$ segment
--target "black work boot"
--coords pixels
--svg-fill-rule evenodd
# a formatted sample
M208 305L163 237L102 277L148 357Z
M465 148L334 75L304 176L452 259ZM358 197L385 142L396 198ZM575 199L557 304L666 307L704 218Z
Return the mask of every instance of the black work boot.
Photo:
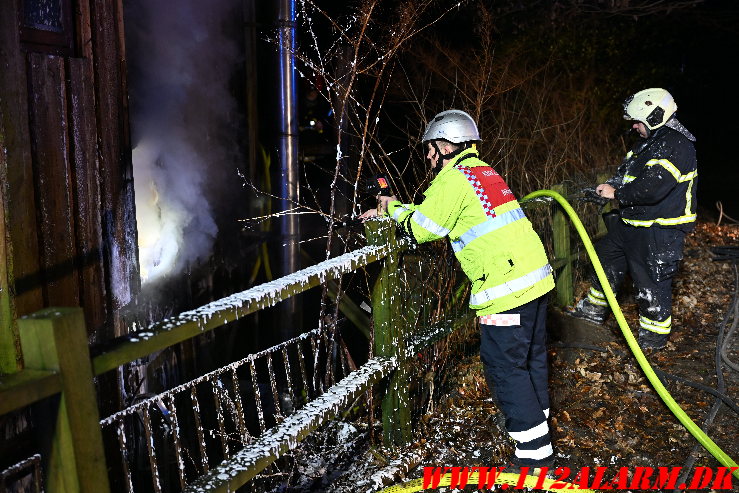
M568 312L568 314L576 318L583 319L598 325L602 325L606 318L608 311L608 307L599 306L589 302L586 298L583 298L572 308Z
M517 474L519 475L525 471L526 471L526 475L538 477L545 471L541 469L545 467L547 468L545 476L550 478L554 478L554 455L541 460L532 460L522 461L514 456L509 459L508 464L501 472L506 473Z
M659 350L665 347L669 334L659 334L640 327L638 337L638 344L643 349Z

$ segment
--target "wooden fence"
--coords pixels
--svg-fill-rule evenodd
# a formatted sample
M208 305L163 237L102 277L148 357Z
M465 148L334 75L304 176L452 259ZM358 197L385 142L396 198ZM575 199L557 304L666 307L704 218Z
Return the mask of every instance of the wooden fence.
M411 437L407 366L402 362L474 319L472 312L447 313L417 334L408 333L409 324L403 323L397 314L410 311L413 320L423 300L401 299L399 259L408 242L396 239L389 221L367 221L368 246L170 318L122 338L110 349L94 357L90 357L83 314L81 308L49 308L18 320L25 368L18 373L0 376L0 416L50 397L56 397L55 425L48 454L44 459L46 490L52 492L110 492L109 470L123 470L126 481L115 488L133 492L122 423L136 412L150 425L149 404L159 406L162 416L167 416L172 444L180 441L178 420L182 412L177 410L175 395L153 396L149 403L131 408L101 421L97 408L94 377L184 341L297 294L380 260L383 266L371 292L375 335L374 358L327 389L308 385L304 362L299 350L289 357L287 346L277 348L282 355L281 366L287 368L284 379L291 383L290 360L295 368L294 381L306 383L303 387L288 386L288 393L295 403L296 389L316 397L290 413L276 406L280 398L274 383L260 391L253 358L241 362L251 369L250 385L255 389L257 407L263 402L261 391L271 395L279 423L271 429L264 428L264 412L258 408L261 424L258 439L245 428L236 363L229 370L231 377L223 378L223 369L215 372L208 384L220 419L222 409L236 410L232 434L226 431L221 418L219 464L209 465L207 440L199 431L196 477L187 472L180 452L175 458L180 491L232 491L247 482L319 426L335 417L341 410L383 378L391 378L381 407L385 442L403 444ZM569 224L557 209L552 217L554 262L557 278L557 303L570 303L573 295L572 264L576 257L570 253ZM102 430L107 425L115 430L123 456L123 468L107 464ZM146 432L147 452L154 491L162 491L155 449L158 443ZM194 384L179 389L190 394L188 404L198 420L198 392ZM230 434L239 436L236 448L224 438ZM272 368L272 353L264 361ZM230 382L232 388L224 390L224 381ZM305 342L286 341L299 346Z

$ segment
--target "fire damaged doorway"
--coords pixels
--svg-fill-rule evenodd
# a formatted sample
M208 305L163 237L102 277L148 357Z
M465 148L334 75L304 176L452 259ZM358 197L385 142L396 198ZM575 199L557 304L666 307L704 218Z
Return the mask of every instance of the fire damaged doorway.
M144 326L243 289L248 285L249 269L253 267L254 242L243 233L241 218L250 216L255 205L253 194L246 185L254 176L253 163L249 161L254 140L251 131L255 125L249 122L246 77L247 44L243 27L246 9L242 0L221 0L206 3L194 1L178 2L176 9L167 1L125 0L124 7L132 161L135 193L141 290L125 315L131 327ZM233 347L234 327L175 347L131 370L126 383L128 397L160 391L215 366L233 355L222 347ZM258 344L255 336L247 344Z

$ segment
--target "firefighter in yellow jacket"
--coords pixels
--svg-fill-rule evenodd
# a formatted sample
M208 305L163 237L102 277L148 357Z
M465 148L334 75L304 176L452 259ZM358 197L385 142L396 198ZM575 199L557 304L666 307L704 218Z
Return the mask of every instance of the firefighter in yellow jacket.
M461 267L472 283L470 306L478 313L481 329L481 357L487 379L505 417L505 428L517 446L509 468L550 466L554 457L547 420L549 413L549 398L547 385L546 324L547 293L554 288L552 272L540 239L504 180L493 168L479 159L476 147L480 139L476 123L466 112L450 109L438 114L428 125L423 137L431 167L438 173L424 193L425 198L419 205L403 204L394 197L380 197L380 210L395 219L416 242L421 243L448 237ZM363 213L363 219L377 215L376 209Z

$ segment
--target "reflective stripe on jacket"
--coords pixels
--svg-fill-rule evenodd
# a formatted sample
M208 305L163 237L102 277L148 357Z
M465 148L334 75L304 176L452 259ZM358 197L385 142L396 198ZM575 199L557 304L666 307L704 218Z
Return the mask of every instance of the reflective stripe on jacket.
M479 158L476 150L467 148L441 170L424 193L425 197L421 204L402 204L397 201L389 203L387 214L394 218L419 244L448 236L463 270L472 283L470 306L480 315L497 313L511 309L533 300L550 291L554 286L553 276L541 240L502 177Z
M616 175L607 182L617 188L616 197L621 205L621 217L624 222L633 226L642 227L658 226L676 228L686 231L693 230L696 219L697 160L693 142L681 133L671 128L665 126L658 129L636 149L628 153L620 166Z

